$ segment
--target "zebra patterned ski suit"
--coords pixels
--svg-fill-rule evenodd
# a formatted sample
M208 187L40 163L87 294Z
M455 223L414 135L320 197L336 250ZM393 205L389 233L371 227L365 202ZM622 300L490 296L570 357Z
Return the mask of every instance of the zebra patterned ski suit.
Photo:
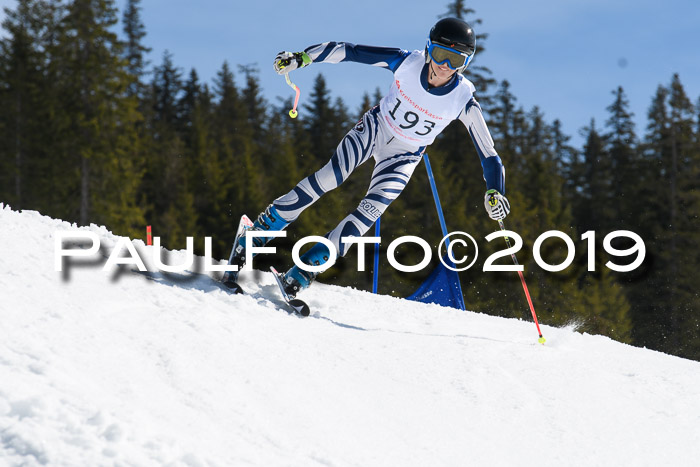
M427 80L427 65L422 51L409 52L401 49L373 47L340 42L329 42L305 49L314 62L336 63L350 61L385 67L394 72L395 80L389 93L377 106L368 111L340 142L329 162L319 170L304 179L289 192L274 201L273 206L284 220L291 223L307 208L324 194L342 184L359 165L374 157L375 165L367 193L357 208L325 236L334 244L339 255L344 256L348 247L340 238L364 235L403 190L420 160L425 149L452 120L459 119L466 126L481 160L487 189L495 189L505 195L505 172L483 118L480 107L473 96L474 86L462 76L457 74L444 86L430 89Z

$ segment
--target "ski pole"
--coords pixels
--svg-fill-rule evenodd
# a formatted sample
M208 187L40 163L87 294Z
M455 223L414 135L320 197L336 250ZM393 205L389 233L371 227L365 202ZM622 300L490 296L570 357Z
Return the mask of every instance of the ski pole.
M545 344L545 339L542 334L531 298L524 278L523 272L519 270L518 273L520 277L521 281L534 321L536 325L539 336L538 342L541 344ZM504 231L506 230L503 222L500 218L498 221L501 230ZM511 253L511 256L515 265L520 266L516 258L514 253ZM506 235L504 238L508 248L511 247L509 239Z
M297 117L298 113L296 109L297 109L297 107L300 95L300 89L293 83L292 82L289 77L289 73L286 73L285 76L286 81L288 85L293 88L296 94L294 103L293 107L289 112L289 116L293 119Z

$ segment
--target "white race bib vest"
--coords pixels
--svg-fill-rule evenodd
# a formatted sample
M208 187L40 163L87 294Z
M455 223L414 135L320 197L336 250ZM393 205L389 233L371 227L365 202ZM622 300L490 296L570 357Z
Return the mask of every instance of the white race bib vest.
M380 110L382 119L393 135L397 138L417 147L430 145L434 141L435 137L445 129L447 125L457 118L473 95L474 88L473 84L462 76L457 76L459 83L453 90L444 95L434 95L425 90L421 84L420 76L425 62L425 57L423 53L416 50L407 57L394 73L394 79L389 92L380 102Z

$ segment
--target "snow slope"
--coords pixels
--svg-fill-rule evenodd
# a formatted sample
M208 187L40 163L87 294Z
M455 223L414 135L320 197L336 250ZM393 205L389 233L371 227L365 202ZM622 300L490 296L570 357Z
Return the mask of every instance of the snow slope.
M230 296L205 274L140 274L130 267L104 273L104 257L90 265L72 266L67 275L54 271L54 235L57 230L77 227L30 212L17 212L0 205L0 465L294 465L366 466L370 465L597 466L696 466L700 455L700 363L544 325L545 345L538 345L534 324L412 302L318 283L303 295L317 313L306 319L285 313L271 274L242 273L248 296ZM102 239L103 253L107 254L117 239L103 227L89 227ZM175 264L184 254L174 251L169 259ZM140 252L153 251L136 240Z

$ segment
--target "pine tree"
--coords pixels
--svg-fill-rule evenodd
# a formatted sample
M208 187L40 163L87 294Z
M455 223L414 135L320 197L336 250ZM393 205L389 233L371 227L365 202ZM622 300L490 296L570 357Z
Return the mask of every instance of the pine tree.
M635 198L638 184L637 162L634 157L638 153L636 148L637 142L634 128L633 115L629 110L629 104L622 87L618 87L613 93L615 100L607 109L610 116L605 126L610 130L604 137L607 144L606 151L610 158L611 166L611 192L615 208L615 228L629 228L635 225L639 215L639 204Z
M489 92L491 87L496 83L489 68L483 65L479 65L471 62L464 73L467 78L474 83L481 102L486 105L490 105L491 101ZM468 22L472 26L477 25L477 27L482 24L482 20L478 18L473 20L468 17L475 14L475 10L466 6L464 0L455 0L447 6L448 11L440 17L453 17L461 19ZM488 33L476 33L476 49L475 60L481 60L486 49L485 42L488 36Z
M0 115L0 197L16 208L50 209L46 199L54 182L52 176L51 145L51 111L57 106L49 67L51 48L55 39L58 22L62 13L61 8L49 2L36 0L19 0L15 11L5 7L6 17L1 25L8 35L0 40L0 105L3 111Z
M649 109L649 122L645 139L645 174L647 199L644 221L637 232L645 239L650 263L645 286L635 287L638 299L635 341L670 353L698 358L698 344L694 327L698 322L698 299L693 282L695 262L687 258L697 258L694 246L697 242L697 171L693 168L698 162L693 129L694 121L694 109L678 78L675 74L669 87L659 86Z
M700 229L700 188L697 183L700 178L700 97L695 104L696 120L694 142L692 146L692 158L686 169L686 181L682 195L688 206L685 216L691 229L689 238L696 246L700 241L697 234ZM698 296L697 287L693 285L685 294L692 295L693 309L688 315L684 325L684 330L686 345L685 355L695 360L700 360L700 333L697 332L700 327L700 312L698 308ZM686 266L692 269L693 265L700 265L700 251L694 247L686 249ZM691 275L686 279L684 284L686 288L695 276Z
M218 102L215 107L215 115L216 119L215 134L220 161L227 169L226 174L235 182L229 197L232 207L231 222L234 230L241 214L248 213L253 217L265 208L268 201L262 192L261 172L255 158L253 142L253 130L248 120L248 112L235 83L234 76L227 62L223 63L221 70L217 74L214 91Z
M564 202L566 206L572 209L576 195L577 186L581 186L579 182L577 171L580 157L579 151L568 143L571 137L563 133L561 127L561 122L557 119L553 122L552 129L553 147L555 162L557 167L557 171L561 174L564 180L563 190Z
M155 68L154 73L154 77L151 86L151 94L152 104L154 111L154 121L162 125L164 130L176 127L179 116L179 99L183 89L182 80L182 70L175 66L172 54L166 50L163 55L163 60L161 65ZM161 137L157 132L155 137Z
M193 125L194 115L201 96L202 90L196 70L192 68L187 79L183 84L182 95L177 104L178 111L179 131L183 134L183 138L188 147L192 147L192 135L190 131Z
M606 150L606 143L592 118L590 126L583 130L586 134L586 141L582 155L583 159L580 174L582 183L574 210L579 232L584 232L588 230L607 231L614 225L615 214L611 195L612 191L612 166L610 156Z
M694 255L697 259L696 249L700 236L698 232L698 219L691 216L700 212L697 190L699 186L696 167L700 159L696 151L695 136L693 131L695 110L682 85L678 74L674 74L669 89L671 161L669 177L670 187L669 199L670 211L670 243L666 251L670 267L670 277L673 281L670 290L670 304L674 309L670 317L670 326L673 337L669 343L680 351L681 355L699 354L700 350L694 330L686 324L697 324L700 313L700 298L697 293L697 285L694 279L696 263L690 263L683 259L686 255Z
M144 77L148 63L144 56L149 53L152 49L143 45L142 41L146 34L145 27L140 18L140 4L141 0L127 0L127 4L123 16L123 29L126 36L124 55L128 63L127 70L132 79L128 87L128 94L132 96L142 95L145 89L142 81Z
M262 91L259 85L259 72L255 66L243 66L239 68L244 75L246 83L241 92L241 102L245 110L245 116L250 133L250 157L247 162L247 170L252 183L256 184L256 202L261 203L269 202L271 197L269 188L271 184L265 183L265 161L276 156L276 149L266 144L271 132L267 124L267 103L262 95ZM260 210L265 207L260 206Z
M151 120L148 124L152 137L144 186L144 196L150 207L148 215L155 233L163 238L163 245L169 248L183 248L186 236L197 236L198 215L194 207L195 202L189 174L193 167L192 159L187 156L184 139L182 107L183 86L181 69L175 66L171 54L165 51L162 64L156 67L150 89Z
M632 303L633 335L633 342L637 345L661 349L668 333L665 327L666 322L668 294L667 265L661 253L669 245L665 229L668 224L666 217L667 209L667 189L664 181L666 171L664 159L668 157L670 119L668 113L668 90L663 86L658 86L648 111L648 122L643 144L639 148L640 154L640 179L638 183L638 198L644 203L638 224L634 231L644 239L647 250L647 258L638 272L640 279L628 286Z
M135 98L128 96L126 90L129 80L125 62L122 58L123 46L112 30L117 21L116 10L111 0L75 0L68 8L61 22L52 64L57 74L55 84L59 91L61 110L70 122L65 129L62 162L80 174L77 181L68 180L69 187L77 192L79 202L74 207L78 215L67 215L68 219L75 218L82 224L92 222L103 223L118 232L127 233L143 229L143 212L137 201L135 192L140 176L130 146L135 125L139 118Z
M507 80L503 80L500 85L496 94L494 97L492 106L489 113L491 117L488 123L492 133L494 140L498 145L499 151L506 155L512 155L516 153L514 142L513 134L515 130L516 100L515 96L510 91L510 84Z
M32 2L19 2L16 12L5 8L6 18L3 22L3 28L9 33L9 37L3 39L0 45L2 52L0 66L1 76L0 103L5 111L1 116L0 129L2 136L2 147L0 151L0 194L4 200L9 201L17 208L23 207L25 195L24 191L27 153L26 146L30 140L25 129L28 111L32 106L29 101L36 100L37 76L29 76L32 70L36 70L39 58L35 56L37 46L31 36L30 23Z
M304 105L304 109L306 110L305 127L310 139L311 143L312 156L316 162L312 168L317 169L328 160L335 150L340 138L337 137L339 132L334 126L334 121L335 117L330 94L330 90L327 87L325 79L322 74L318 74L314 81L314 85L308 99L309 103Z
M252 136L256 151L261 151L267 136L267 128L264 126L267 118L267 103L261 94L261 90L259 84L259 72L256 66L249 65L247 66L239 66L239 71L244 75L246 84L241 93L241 98L246 110L248 123L252 130Z
M361 102L357 111L354 115L356 120L361 119L364 114L374 106L374 104L372 101L368 92L364 92L362 98Z
M227 225L222 218L227 210L226 206L227 184L225 168L219 164L213 136L213 120L211 96L206 86L200 85L196 69L191 69L188 79L183 85L182 95L177 105L179 111L178 126L183 142L183 154L187 164L186 179L192 195L192 206L197 218L196 235L213 237L213 246L216 257L223 257L226 245L229 241L222 231ZM203 255L202 243L195 244L195 249ZM190 237L195 232L189 232Z

